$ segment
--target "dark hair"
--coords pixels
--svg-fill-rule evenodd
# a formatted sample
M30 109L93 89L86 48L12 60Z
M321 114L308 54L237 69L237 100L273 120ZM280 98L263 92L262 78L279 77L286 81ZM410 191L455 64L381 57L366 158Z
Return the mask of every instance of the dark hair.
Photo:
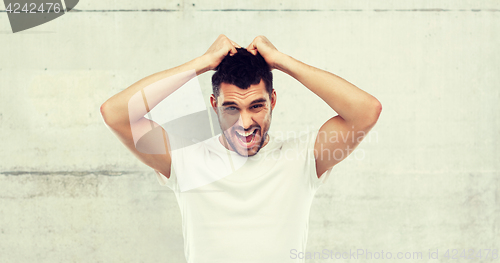
M272 82L273 78L272 73L265 59L258 53L254 55L243 48L237 48L237 53L232 56L227 55L216 68L216 72L212 75L212 83L213 93L216 99L217 99L220 93L220 87L221 83L225 83L234 85L242 89L246 89L252 85L259 84L262 78L270 98L273 90Z

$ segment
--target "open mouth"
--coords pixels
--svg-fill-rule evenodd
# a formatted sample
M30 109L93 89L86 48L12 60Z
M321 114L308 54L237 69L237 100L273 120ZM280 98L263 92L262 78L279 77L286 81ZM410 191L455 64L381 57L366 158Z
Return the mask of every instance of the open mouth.
M244 132L242 133L238 131L235 132L237 138L241 145L246 147L251 146L255 143L255 136L257 132L258 129L254 129L253 131L249 132Z

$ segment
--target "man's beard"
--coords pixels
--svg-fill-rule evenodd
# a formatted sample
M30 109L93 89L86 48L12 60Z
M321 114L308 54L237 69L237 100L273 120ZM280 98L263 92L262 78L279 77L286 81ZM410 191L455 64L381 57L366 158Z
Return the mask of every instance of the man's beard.
M233 141L233 137L235 140L239 140L236 136L236 131L233 126L227 130L222 129L220 118L219 121L219 125L221 129L223 138L222 138L233 150L235 152L241 156L246 157L250 157L255 155L259 152L267 138L269 129L270 129L272 117L272 111L270 112L268 125L266 131L261 134L259 141L253 146L250 149L256 148L254 147L257 146L257 149L254 154L250 155L248 155L248 148L239 146L240 147L236 147L237 143ZM255 125L257 126L252 126L249 130L253 129L253 128L257 129L256 133L262 133L263 129L260 125ZM238 151L238 149L241 149L242 147L244 152L243 154ZM230 134L227 136L226 132Z
M255 155L259 152L263 145L266 139L268 132L267 130L260 138L258 142L255 143L257 144L251 147L250 150L256 147L257 145L257 149L254 154L250 155L249 155L248 151L249 149L244 147L238 146L236 146L236 144L233 140L234 136L229 135L228 137L225 132L223 132L223 136L224 136L223 140L227 140L225 141L230 145L234 152L235 152L241 156L246 157L250 157ZM263 130L259 127L257 132L261 132ZM244 153L241 153L237 150L240 150L243 149ZM231 134L234 135L235 131L232 131ZM238 140L237 137L236 140Z

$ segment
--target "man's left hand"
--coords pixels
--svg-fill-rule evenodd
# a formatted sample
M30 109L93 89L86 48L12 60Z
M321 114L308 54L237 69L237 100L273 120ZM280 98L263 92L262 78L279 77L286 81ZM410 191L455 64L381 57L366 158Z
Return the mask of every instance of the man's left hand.
M265 60L269 66L271 70L277 68L277 60L278 58L282 53L278 51L274 45L264 36L257 36L247 48L248 51L254 55L258 53L260 53Z

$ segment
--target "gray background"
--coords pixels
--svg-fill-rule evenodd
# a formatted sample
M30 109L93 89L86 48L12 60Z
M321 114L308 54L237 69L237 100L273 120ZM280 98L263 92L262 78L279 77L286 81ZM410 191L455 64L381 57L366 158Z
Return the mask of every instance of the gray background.
M147 75L176 66L203 54L221 32L245 47L258 35L266 35L279 50L304 62L335 73L376 97L384 107L378 123L358 149L357 156L336 165L327 183L318 191L311 210L308 251L366 249L371 252L423 252L423 259L410 261L429 262L427 252L439 249L440 262L446 249L500 249L499 134L500 3L496 1L429 1L425 3L394 1L333 2L329 1L108 1L82 0L73 11L55 20L29 30L12 34L6 12L0 12L0 136L0 262L184 262L180 215L174 194L168 189L159 185L152 170L133 157L105 126L100 116L99 107L105 100ZM281 72L274 71L278 100L273 116L272 132L316 129L335 113L321 100L295 80ZM199 78L206 99L211 92L209 72ZM366 259L351 259L344 262L374 262ZM311 260L307 262L329 262L333 260Z

